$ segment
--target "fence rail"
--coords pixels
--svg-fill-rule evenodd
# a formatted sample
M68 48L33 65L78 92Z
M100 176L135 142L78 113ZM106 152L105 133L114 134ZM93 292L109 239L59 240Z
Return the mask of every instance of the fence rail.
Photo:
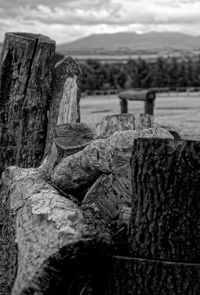
M185 92L189 93L194 92L198 92L200 91L200 87L198 86L191 86L189 87L155 87L147 89L150 90L160 93L178 92ZM82 92L83 97L84 96L89 95L113 95L125 90L126 89L101 89L99 90L86 90ZM134 90L143 90L140 88L134 88Z

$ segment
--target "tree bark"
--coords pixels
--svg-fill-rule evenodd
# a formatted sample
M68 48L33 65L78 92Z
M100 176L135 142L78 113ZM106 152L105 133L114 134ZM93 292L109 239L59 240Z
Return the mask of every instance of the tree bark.
M200 220L199 216L200 206L200 142L196 141L180 141L152 139L147 140L143 139L137 139L134 144L131 165L133 195L132 202L132 217L130 237L130 247L132 255L138 257L171 261L188 262L200 262L200 241L199 224Z
M139 258L118 256L112 256L110 259L110 267L107 272L109 277L109 286L106 294L124 295L130 294L131 295L180 295L195 295L199 294L200 286L200 264L179 263L175 262L159 261Z
M53 59L55 52L55 42L51 40L46 36L22 33L6 33L1 55L0 66L0 91L1 95L0 102L0 139L1 143L0 166L0 173L7 165L17 165L23 167L34 167L39 165L43 155L47 128L47 111L48 105L51 95L51 88L53 64Z
M99 264L97 254L103 259L104 255L104 250L110 245L110 235L108 226L101 217L99 213L87 207L81 209L71 201L65 197L61 196L53 187L43 180L40 169L24 169L16 167L8 167L2 174L4 189L1 194L0 200L2 203L0 207L2 211L3 223L0 239L2 243L0 264L1 268L0 285L1 294L8 295L29 295L38 294L42 295L65 294L79 294L96 268ZM95 266L95 258L98 262Z
M110 136L115 132L117 131L134 130L144 129L152 127L154 127L154 118L151 116L147 114L113 114L115 115L104 116L102 120L98 122L95 130L95 138L106 138Z
M50 105L47 135L45 151L46 156L50 151L53 140L53 131L56 126L61 124L70 123L75 123L80 122L80 108L79 103L81 95L81 79L82 73L79 65L76 61L69 57L62 60L55 65L53 83L52 95L52 99Z

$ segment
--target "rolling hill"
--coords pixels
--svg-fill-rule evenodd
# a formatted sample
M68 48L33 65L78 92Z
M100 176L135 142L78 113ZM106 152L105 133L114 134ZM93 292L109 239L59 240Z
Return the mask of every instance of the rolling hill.
M100 34L92 35L79 39L75 41L63 44L57 46L57 52L65 55L68 54L77 54L75 53L84 54L115 54L146 53L153 53L177 51L183 51L187 52L196 51L200 51L200 36L193 36L181 33L175 32L151 32L143 34L138 34L134 32L119 32L121 33L107 34Z

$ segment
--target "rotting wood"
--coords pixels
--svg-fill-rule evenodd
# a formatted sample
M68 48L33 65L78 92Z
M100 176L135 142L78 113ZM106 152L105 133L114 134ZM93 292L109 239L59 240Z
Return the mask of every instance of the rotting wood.
M171 261L200 263L200 249L199 220L200 204L200 141L169 140L149 139L150 140L138 139L134 144L131 165L133 195L132 202L132 216L130 238L130 249L133 256L154 259Z
M25 169L17 167L10 167L5 169L2 175L4 188L1 193L0 203L2 202L0 207L5 218L1 232L0 239L2 243L0 265L1 266L0 287L2 294L7 295L17 295L32 294L53 295L56 291L60 294L75 294L70 292L71 286L74 281L82 286L77 276L91 276L94 265L95 257L103 253L110 243L110 236L109 229L99 213L90 208L81 209L66 197L62 197L56 190L43 180L39 169Z
M117 131L134 130L144 129L154 127L154 117L147 114L130 114L126 113L128 114L117 114L106 116L105 115L99 123L98 121L95 131L95 138L106 138L110 136L115 132Z
M53 143L53 132L54 128L58 125L72 122L76 123L80 122L80 107L79 103L81 95L81 78L82 74L81 69L79 65L75 60L70 57L66 57L55 65L52 92L52 97L50 105L48 121L47 140L46 138L45 156L50 152L52 141Z
M0 166L0 173L7 165L17 165L23 167L34 167L39 165L43 155L46 135L47 123L47 111L48 105L51 95L51 88L53 65L53 59L55 52L55 42L45 36L26 33L6 33L1 55L0 64L0 91L1 95L0 100L0 139L1 143Z

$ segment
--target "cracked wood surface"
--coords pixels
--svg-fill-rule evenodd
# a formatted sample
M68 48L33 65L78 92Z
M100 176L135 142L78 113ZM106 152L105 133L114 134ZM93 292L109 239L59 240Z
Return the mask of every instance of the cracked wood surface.
M55 52L55 42L45 36L25 33L6 33L1 55L0 66L0 91L1 95L0 104L0 138L1 144L0 167L0 173L7 165L17 165L23 167L34 167L39 165L43 155L46 134L47 122L47 109L51 94L51 87L53 64L53 59Z

